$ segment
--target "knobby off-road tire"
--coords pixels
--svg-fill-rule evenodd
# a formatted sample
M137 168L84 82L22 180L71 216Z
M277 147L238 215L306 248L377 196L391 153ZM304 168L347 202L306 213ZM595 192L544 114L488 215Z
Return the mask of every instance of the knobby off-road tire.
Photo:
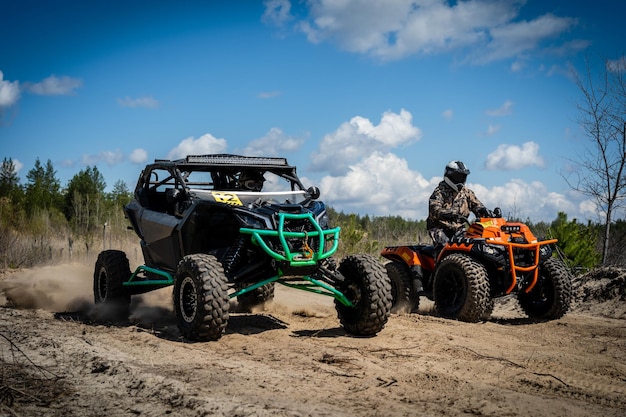
M222 335L227 325L229 317L229 301L227 281L222 266L214 256L203 254L195 254L184 257L178 264L173 294L177 324L183 336L191 340L202 341L218 340Z
M384 265L391 283L392 304L391 313L396 314L406 312L410 313L417 312L419 307L419 296L414 287L409 268L406 264L399 262L390 262Z
M465 254L451 254L442 260L436 270L433 287L433 294L436 310L442 317L461 320L467 322L477 322L488 318L493 307L493 303L490 299L490 287L487 272L484 266Z
M571 277L563 263L558 258L550 258L540 265L538 281L534 288L528 293L522 290L518 294L518 300L522 309L530 318L544 320L552 320L560 318L567 312L570 306L572 297L572 290Z
M237 296L238 306L238 311L251 313L254 307L259 307L273 300L275 293L275 284L273 281L247 293Z
M339 319L346 332L356 336L371 336L381 331L388 320L392 304L391 285L384 267L377 259L370 255L361 254L346 257L342 260L338 269L345 278L344 284L339 288L343 293L355 306L351 307L345 306L335 299L335 304Z
M104 308L97 308L97 314L99 319L119 321L128 319L128 312L130 304L130 292L123 287L122 283L130 278L130 267L125 253L118 250L105 250L98 255L93 275L93 296L95 304Z

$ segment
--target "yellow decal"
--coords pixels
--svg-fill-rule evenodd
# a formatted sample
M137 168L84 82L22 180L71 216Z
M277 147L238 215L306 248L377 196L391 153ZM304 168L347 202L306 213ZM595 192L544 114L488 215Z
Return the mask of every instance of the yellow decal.
M213 191L211 192L216 202L222 203L234 206L241 206L243 205L238 196L234 193L224 192L219 192Z

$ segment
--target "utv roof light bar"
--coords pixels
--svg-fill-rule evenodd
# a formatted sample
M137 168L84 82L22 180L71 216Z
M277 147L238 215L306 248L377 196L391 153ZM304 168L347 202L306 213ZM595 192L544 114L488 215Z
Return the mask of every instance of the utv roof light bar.
M181 160L182 162L203 164L224 165L260 166L282 166L287 167L289 166L286 158L270 157L253 157L225 154L211 154L209 155L188 155L185 159Z

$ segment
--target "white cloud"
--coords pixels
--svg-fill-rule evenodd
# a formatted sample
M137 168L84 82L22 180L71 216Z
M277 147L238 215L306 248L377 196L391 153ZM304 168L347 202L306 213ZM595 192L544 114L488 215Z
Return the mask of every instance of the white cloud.
M406 160L401 158L394 154L375 151L358 162L350 166L348 172L340 176L325 176L321 181L319 186L322 193L322 199L333 207L338 207L349 212L382 216L391 215L398 215L406 218L419 219L426 219L428 208L428 199L438 181L428 181L418 172L410 170Z
M16 159L11 158L13 159L12 160L14 168L14 172L15 174L19 174L19 172L23 167L24 166L23 163Z
M521 147L514 145L500 144L496 150L488 155L485 164L486 169L491 170L515 170L530 166L544 167L544 160L539 154L539 145L533 141L524 143Z
M336 209L348 212L378 216L400 216L407 219L424 220L428 217L428 199L442 177L437 176L427 179L420 173L409 168L406 160L392 153L374 152L351 166L345 175L323 177L319 184L322 200ZM501 207L504 217L536 221L550 221L555 219L559 211L574 213L583 217L589 217L594 214L570 196L549 191L545 185L538 181L526 182L519 179L511 179L504 184L491 187L469 183L468 185L488 208Z
M281 95L282 93L279 91L270 91L266 92L262 92L257 95L258 98L263 99L267 99L276 97Z
M267 24L273 24L277 26L281 26L287 22L293 19L290 12L291 8L291 4L289 0L265 0L264 3L265 9L264 13L262 17L262 21Z
M124 160L124 155L119 149L114 151L103 151L99 153L94 155L88 154L84 154L81 159L81 163L84 165L97 165L102 162L106 163L107 165L112 166L116 165L120 163Z
M227 143L225 139L219 138L219 139L207 133L197 139L190 137L183 140L167 154L167 159L177 159L186 157L188 155L198 155L218 153L223 153L227 148Z
M442 114L442 115L445 119L450 120L453 118L454 114L454 113L452 109L446 109Z
M525 63L521 60L517 60L511 64L510 69L513 72L519 72L525 67Z
M82 80L66 76L59 77L52 75L37 83L29 83L25 84L27 90L31 93L41 95L70 95L75 94L75 90L82 87Z
M134 108L138 107L149 108L157 108L159 105L159 101L155 99L151 96L147 96L143 97L133 98L127 96L123 99L118 98L117 101L121 106Z
M556 38L576 24L575 19L547 14L528 21L515 22L525 1L516 0L498 1L473 0L460 2L449 2L445 0L401 0L373 1L351 0L334 1L330 0L309 0L309 15L295 26L305 34L310 42L317 43L325 41L335 42L342 48L352 52L372 55L385 60L399 59L412 54L425 55L470 48L468 62L483 64L496 60L516 57L539 48L544 41Z
M519 56L533 50L538 49L543 42L557 37L577 24L576 20L572 18L562 18L551 14L547 14L530 21L512 22L507 22L507 24L491 27L489 32L492 40L486 43L484 51L474 51L474 57L473 61L476 63L485 63Z
M419 140L421 136L421 130L412 124L412 115L407 111L402 109L399 114L391 112L384 113L379 124L374 126L369 119L358 116L353 117L349 122L345 122L334 132L325 136L319 146L319 150L312 155L312 170L328 171L333 175L343 175L349 166L376 151L384 151Z
M2 71L0 71L0 111L1 113L3 108L8 108L16 104L19 99L20 95L20 89L18 81L10 81L4 80L4 75Z
M131 162L135 164L143 164L147 161L148 157L148 155L147 151L141 148L138 148L133 150L129 156L130 163Z
M612 72L626 71L626 56L622 56L622 57L615 60L608 60L606 64L608 70Z
M511 115L514 103L510 100L506 100L500 108L487 110L486 113L488 116L497 117L502 116Z
M486 132L484 132L484 136L492 136L498 132L501 128L501 126L499 125L489 125Z
M478 198L489 208L501 207L504 218L518 218L524 220L529 219L533 221L550 221L555 219L560 211L571 213L578 213L578 205L563 194L549 191L544 184L538 181L533 181L529 183L519 179L512 179L502 185L498 185L489 188L476 184L467 184L473 190Z
M299 149L304 144L304 138L298 138L287 136L280 128L271 128L267 134L261 138L251 141L242 153L245 155L254 156L280 156L286 152L293 152Z

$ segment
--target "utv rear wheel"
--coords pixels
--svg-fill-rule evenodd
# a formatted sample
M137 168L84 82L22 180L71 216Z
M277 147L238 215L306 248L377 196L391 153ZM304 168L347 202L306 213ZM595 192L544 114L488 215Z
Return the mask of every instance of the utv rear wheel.
M391 313L399 313L406 312L410 313L417 312L419 307L419 297L414 287L411 277L409 268L406 264L399 262L390 262L384 265L391 283L392 304Z
M201 341L218 340L222 335L227 325L229 317L229 301L227 279L220 264L214 256L202 254L184 256L178 266L173 294L175 311L178 326L183 336L192 340Z
M244 312L251 312L254 307L259 307L273 300L275 293L275 283L271 282L273 283L266 284L256 289L238 296L237 298L239 311Z
M468 256L463 254L452 254L442 260L436 270L433 287L433 293L436 311L442 316L467 322L477 322L487 318L493 305L490 301L490 288L487 273L485 267Z
M361 254L346 257L339 266L339 271L345 278L344 284L340 289L347 298L353 303L354 307L345 306L336 299L335 304L341 324L348 333L358 336L371 336L381 331L386 323L390 314L392 302L391 286L384 267L378 260L370 255Z
M529 317L534 319L551 320L561 318L569 309L572 297L572 293L571 278L564 264L558 258L550 258L539 266L539 278L534 288L528 293L522 290L518 294L518 300L520 305L523 310Z
M95 265L93 287L95 305L104 305L103 311L98 310L103 318L115 320L124 320L128 318L130 301L130 294L123 286L123 282L127 281L131 275L128 259L123 251L113 250L107 250L100 253Z

